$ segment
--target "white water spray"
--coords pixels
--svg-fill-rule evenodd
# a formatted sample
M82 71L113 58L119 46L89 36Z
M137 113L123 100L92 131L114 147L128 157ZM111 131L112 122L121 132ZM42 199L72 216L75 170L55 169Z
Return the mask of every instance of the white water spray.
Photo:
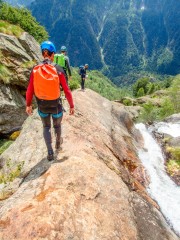
M180 136L180 123L173 123L175 124L163 122L160 122L156 124L155 127L156 131L160 132L158 133L163 133L171 135L172 137L176 137Z
M141 123L136 125L136 128L139 129L144 139L144 144L145 150L140 148L139 153L139 157L147 171L150 177L150 183L148 189L147 189L152 198L157 201L160 207L162 212L171 226L172 226L176 233L180 236L180 189L170 178L165 171L163 155L161 149L158 144L152 136L152 135L145 126L145 125ZM180 135L180 124L173 126L173 124L170 124L171 128L171 133L178 131ZM161 128L161 131L164 131L164 128ZM176 130L178 127L179 131Z

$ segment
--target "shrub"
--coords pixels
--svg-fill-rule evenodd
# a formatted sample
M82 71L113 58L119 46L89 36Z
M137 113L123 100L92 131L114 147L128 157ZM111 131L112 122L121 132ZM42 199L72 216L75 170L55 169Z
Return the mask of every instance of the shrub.
M133 101L130 99L124 99L123 102L124 105L128 106L132 106L133 105Z
M151 124L152 122L157 120L158 119L159 109L157 106L155 106L150 102L147 103L142 105L143 107L137 120L139 121L137 122L142 122L149 123Z
M19 25L22 29L30 34L39 42L41 42L48 39L48 34L44 27L39 25L39 24L33 16L32 16L30 11L25 8L19 8L13 7L6 3L2 3L1 5L0 12L0 19L6 21L7 21L12 24Z
M73 90L78 89L80 85L79 86L79 82L74 80L70 80L69 82L69 86L71 90Z
M8 84L10 82L11 74L10 70L4 65L0 64L0 80L1 80L6 84Z
M149 78L145 77L146 78L142 78L138 80L137 81L134 85L133 83L132 89L133 87L133 95L136 97L142 96L146 94L147 92L148 91L146 86L147 86L150 80Z
M176 148L170 147L167 148L167 153L168 151L171 155L171 158L178 161L179 159L180 161L180 147L174 147Z
M137 97L141 97L145 95L144 88L141 87L138 91L137 93Z
M172 176L179 172L180 170L180 160L176 161L175 160L171 160L169 161L168 161L167 165L167 169L168 173Z
M162 103L160 109L159 107L159 112L157 118L159 119L157 120L162 120L171 115L175 112L174 109L173 103L172 102L169 98L165 98Z

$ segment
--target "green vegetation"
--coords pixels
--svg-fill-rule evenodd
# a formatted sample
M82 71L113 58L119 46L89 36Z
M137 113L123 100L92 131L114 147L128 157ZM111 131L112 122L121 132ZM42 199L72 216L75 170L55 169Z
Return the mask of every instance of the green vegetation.
M171 86L169 90L169 96L173 106L174 110L175 114L176 113L180 112L180 74L178 75L174 78Z
M64 1L59 1L57 5L55 0L51 1L50 5L48 1L40 0L37 1L33 1L30 7L34 16L36 16L37 20L47 27L49 33L58 50L65 43L66 43L71 61L74 66L78 66L88 61L89 65L92 69L100 69L118 86L133 84L136 79L146 75L151 75L159 74L160 78L162 75L174 75L179 73L179 61L180 51L179 38L180 34L179 21L180 12L176 9L179 9L178 1L170 1L166 0L163 8L159 11L153 11L158 8L159 1L148 1L148 7L142 12L140 0L135 1L136 7L128 1L107 1L106 5L102 0L87 1L84 7L84 1L73 1L64 8ZM109 9L107 18L103 22L103 16L107 15L107 8Z
M11 75L12 77L10 70L4 65L0 64L0 80L1 80L6 84L8 84L10 81Z
M143 109L141 111L137 121L142 122L148 123L152 123L153 121L157 120L157 118L159 111L158 107L154 106L151 102L147 102L149 103L143 104Z
M132 94L130 90L126 88L119 88L112 83L108 78L103 75L100 71L95 70L87 73L88 74L88 78L86 80L85 84L85 88L89 88L110 100L120 100L125 96L132 96ZM80 88L81 77L80 76L78 73L78 69L76 68L74 68L72 72L72 76L73 76L71 81L69 81L70 88L73 90L74 89Z
M0 21L0 32L5 33L3 34L13 35L17 37L21 37L19 36L21 35L23 31L22 28L19 27L19 26L11 24L5 21L1 20Z
M123 87L125 88L119 88L111 82L108 78L104 76L101 72L94 70L95 71L91 71L88 75L88 78L85 83L87 88L89 88L93 90L110 100L120 100L125 96L131 96L132 94L130 90L130 89Z
M13 142L14 141L4 139L0 139L0 154L2 154Z
M6 3L1 3L0 14L0 20L6 21L17 26L15 26L10 27L10 26L7 27L12 29L8 31L5 30L6 25L7 24L1 21L0 30L1 31L8 34L13 34L17 36L21 33L21 28L25 31L32 35L38 42L41 42L48 39L48 34L45 29L45 28L41 26L31 14L31 12L25 8L21 8L13 7Z
M6 164L2 170L0 172L0 184L2 184L2 183L6 184L13 181L15 178L19 177L20 174L23 166L24 164L24 162L19 163L17 164L13 163L11 159L9 159L6 163Z
M32 60L33 61L28 61L23 63L22 66L24 68L32 68L36 63L35 59L34 61Z
M133 99L129 99L127 98L123 100L123 104L126 106L132 106L133 104Z
M161 96L161 103L159 107L151 102L150 101L142 105L143 108L139 116L138 121L151 123L154 121L160 121L169 116L175 113L176 113L180 112L180 100L179 102L180 96L180 75L178 75L173 79L171 79L165 82L161 86L165 87L170 85L170 81L171 82L171 86L167 89L167 96ZM149 84L147 80L141 79L140 79L133 86L133 93L137 95L141 88L143 88L147 94L148 92L148 88Z
M167 169L170 175L172 176L179 172L180 170L180 147L174 147L176 148L170 147L169 148L168 146L167 151L170 155L170 159L167 164Z
M78 73L78 69L77 68L73 68L71 69L72 71L72 78L73 79L69 80L69 86L71 90L74 90L79 88L80 86L80 77Z
M140 97L149 94L151 94L158 90L168 88L170 86L172 79L172 78L168 77L170 78L165 79L162 81L155 81L155 80L148 77L144 77L139 79L132 85L133 91L133 95L136 97Z
M180 160L180 147L174 147L176 148L170 147L166 150L171 154L172 158L172 159L176 160Z
M178 173L179 170L180 172L180 159L179 161L171 160L169 162L168 160L167 166L167 170L170 175L173 176L177 173Z

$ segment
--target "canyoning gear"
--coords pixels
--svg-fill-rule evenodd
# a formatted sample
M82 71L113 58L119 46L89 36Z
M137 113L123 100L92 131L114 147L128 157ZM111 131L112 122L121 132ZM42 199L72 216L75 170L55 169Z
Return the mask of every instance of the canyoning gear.
M70 78L72 74L71 71L69 60L68 56L66 56L62 53L60 54L55 54L54 59L54 63L55 63L62 67L64 71L66 79L67 85L68 83L68 73Z
M65 94L66 98L67 99L70 106L70 108L74 108L73 99L72 100L72 95L68 86L67 87L64 71L59 65L55 65L55 67L58 73L59 79L59 87L61 86ZM32 101L34 93L34 77L33 70L30 75L29 84L26 93L26 104L27 106L31 106ZM42 62L45 63L47 62L47 60L48 59L46 59ZM48 61L49 63L53 63L50 61Z
M67 69L65 56L62 52L61 54L55 54L54 58L54 62L60 66L65 70Z
M62 52L66 52L67 50L68 49L64 46L62 46L61 49Z
M42 63L44 64L40 64L34 67L33 71L34 81L34 91L35 95L38 99L45 100L54 100L59 99L60 95L59 81L59 77L56 69L52 64Z
M31 105L34 94L36 97L38 108L38 112L42 122L43 126L43 135L46 145L48 153L47 157L48 161L54 160L54 155L52 146L51 125L52 120L56 139L56 149L59 149L61 144L61 123L63 115L63 111L62 102L60 98L60 86L64 92L69 104L70 108L70 115L74 114L74 107L72 95L70 90L66 82L65 73L62 67L52 62L54 58L54 54L56 51L55 47L53 43L49 41L44 41L41 45L42 54L45 60L40 64L36 65L32 70L30 74L29 82L28 87L26 93L26 111L29 115L32 114L32 109Z
M80 65L78 70L78 74L81 75L81 69L85 66L81 65Z
M41 45L41 51L44 51L42 50L47 49L48 51L56 53L56 49L53 43L49 41L44 41Z
M81 78L85 78L86 74L86 68L85 70L84 66L78 70L81 70L79 71L81 76Z

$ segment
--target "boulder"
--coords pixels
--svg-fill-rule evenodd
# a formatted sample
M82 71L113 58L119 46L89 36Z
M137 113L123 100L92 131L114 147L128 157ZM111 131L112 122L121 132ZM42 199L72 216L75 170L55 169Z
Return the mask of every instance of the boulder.
M176 123L180 123L180 113L176 113L178 114L174 114L170 116L165 119L166 122Z
M11 36L6 34L0 33L0 55L1 53L0 64L3 68L0 77L0 114L1 112L0 121L0 135L9 134L15 130L20 128L23 122L27 116L25 113L25 101L24 94L27 86L30 73L32 66L37 62L42 61L39 45L36 41L32 36L25 32L19 37Z

